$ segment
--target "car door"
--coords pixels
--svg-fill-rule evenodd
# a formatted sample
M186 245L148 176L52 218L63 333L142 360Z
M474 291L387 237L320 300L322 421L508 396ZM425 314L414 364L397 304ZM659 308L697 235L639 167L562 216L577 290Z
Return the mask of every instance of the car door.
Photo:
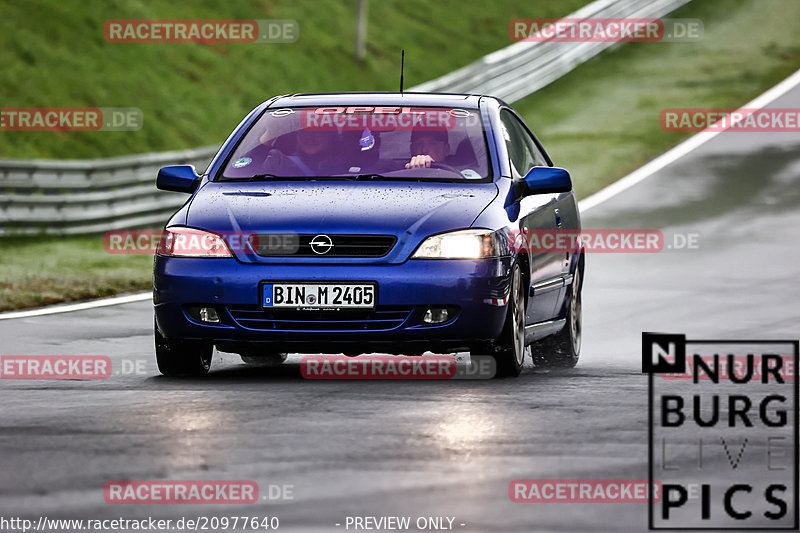
M526 311L526 323L530 324L553 319L563 282L562 273L563 254L551 253L542 253L535 250L527 250L530 267L530 285L528 289L529 296ZM500 115L503 136L509 156L512 177L515 181L522 180L532 167L543 164L547 166L544 156L536 149L536 145L521 120L508 109L502 109ZM554 232L558 230L556 206L558 194L535 194L526 196L520 200L520 228L525 236L535 230L545 230Z
M557 232L565 232L574 235L576 239L581 226L579 216L576 198L573 192L555 194L555 202L553 206L556 224ZM574 256L578 247L576 242L576 247L557 253L553 253L553 259L559 257L560 272L565 281L556 298L554 313L554 317L560 317L564 315L566 299L572 278L572 268L574 261ZM544 152L539 142L526 126L522 123L527 141L539 166L552 166L551 162Z

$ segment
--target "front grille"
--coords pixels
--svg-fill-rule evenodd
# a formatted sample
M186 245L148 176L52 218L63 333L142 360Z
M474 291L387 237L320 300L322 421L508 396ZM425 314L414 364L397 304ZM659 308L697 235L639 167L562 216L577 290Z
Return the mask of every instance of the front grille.
M308 234L258 234L250 237L250 242L253 248L259 256L268 257L382 257L389 253L397 239L392 235L344 235L338 234L330 235ZM324 245L311 246L315 241Z
M269 331L384 331L397 328L407 319L413 307L387 306L378 306L373 310L346 309L326 311L308 311L287 309L265 310L256 305L228 306L228 311L236 322L244 328Z

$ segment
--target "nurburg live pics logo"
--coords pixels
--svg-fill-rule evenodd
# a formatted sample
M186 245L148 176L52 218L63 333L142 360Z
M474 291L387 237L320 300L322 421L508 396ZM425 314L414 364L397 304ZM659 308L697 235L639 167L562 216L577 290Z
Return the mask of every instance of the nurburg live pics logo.
M800 523L798 515L798 385L797 373L799 344L797 340L687 340L683 334L642 333L642 369L648 376L648 464L649 470L648 525L650 530L797 530ZM660 500L653 497L654 479L661 483Z

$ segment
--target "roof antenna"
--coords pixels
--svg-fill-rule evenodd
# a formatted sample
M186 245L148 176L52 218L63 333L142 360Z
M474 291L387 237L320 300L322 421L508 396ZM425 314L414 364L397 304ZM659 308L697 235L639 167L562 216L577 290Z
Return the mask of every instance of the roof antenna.
M402 49L401 54L401 65L400 86L400 90L401 96L403 93L403 83L404 63L404 49Z

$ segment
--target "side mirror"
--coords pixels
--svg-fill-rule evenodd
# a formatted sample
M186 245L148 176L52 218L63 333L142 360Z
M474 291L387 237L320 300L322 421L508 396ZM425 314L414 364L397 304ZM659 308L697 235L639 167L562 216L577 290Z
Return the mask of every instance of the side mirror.
M196 188L200 177L196 172L194 165L175 165L163 167L159 170L156 183L158 189L169 191L192 193Z
M545 167L539 166L531 169L524 178L529 194L557 193L564 192L568 192L572 190L572 182L568 171L562 168L556 167Z

